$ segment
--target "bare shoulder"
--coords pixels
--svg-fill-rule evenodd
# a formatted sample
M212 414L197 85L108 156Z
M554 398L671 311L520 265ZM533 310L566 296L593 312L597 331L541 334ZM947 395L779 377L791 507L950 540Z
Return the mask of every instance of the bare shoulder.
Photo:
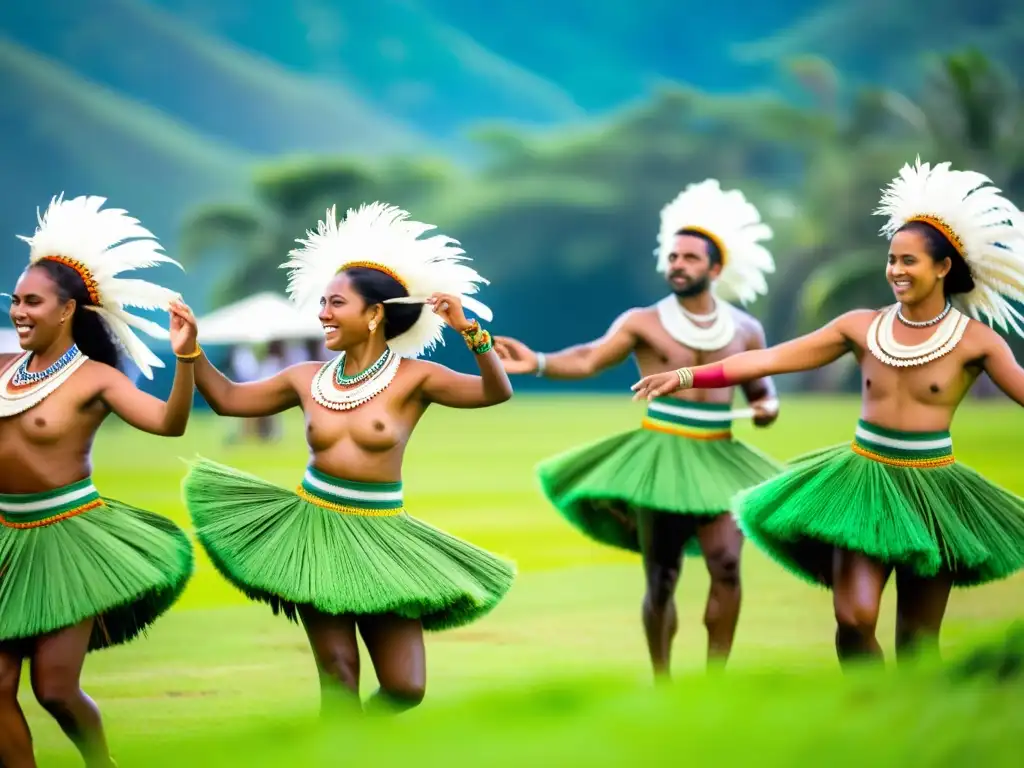
M885 308L880 309L859 309L851 310L836 317L828 324L847 336L856 335L864 335L871 323Z
M644 307L636 307L628 309L620 313L615 319L612 324L612 329L617 329L622 328L628 330L634 330L649 323L658 321L658 313L655 305Z
M1009 348L1008 341L994 329L985 323L969 318L962 342L972 356L983 356L1001 348Z
M305 387L309 386L315 376L325 363L321 361L305 361L303 362L295 363L281 370L279 374L290 387L297 391Z
M83 377L102 384L108 384L115 381L122 380L130 381L129 377L123 372L117 368L107 364L90 358L85 361L81 366L79 370Z
M413 386L417 387L425 383L431 375L435 375L439 373L448 372L453 370L443 364L428 360L417 358L406 358L402 357L397 376L408 382Z
M733 316L734 324L746 341L751 341L764 340L764 331L762 323L755 317L744 309L731 303L719 300L719 307L729 312Z

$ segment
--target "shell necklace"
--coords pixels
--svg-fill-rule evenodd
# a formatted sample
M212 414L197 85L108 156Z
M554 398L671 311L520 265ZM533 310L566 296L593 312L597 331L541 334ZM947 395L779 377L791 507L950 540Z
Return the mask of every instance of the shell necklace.
M26 352L12 363L0 376L0 418L6 418L17 415L30 409L41 402L69 379L72 374L88 359L75 344L71 346L60 358L43 371L28 372L28 364L32 361L33 353Z
M368 401L386 389L394 378L402 359L387 347L379 359L366 370L352 377L344 376L345 354L341 354L333 360L322 365L313 378L311 386L311 395L320 405L333 410L350 410ZM350 383L355 384L342 390L341 385Z
M961 340L969 322L969 318L958 310L950 307L932 335L920 344L912 345L905 345L896 341L893 330L897 319L899 308L897 304L878 314L869 326L867 334L867 345L872 355L884 364L894 367L910 367L924 365L946 355L954 349Z
M674 295L669 295L657 303L656 307L660 322L671 337L681 344L691 349L703 351L713 351L721 349L732 341L736 331L733 316L726 306L722 312L718 299L715 299L715 309L707 315L696 315L686 311ZM706 327L697 325L695 321L712 323Z
M901 306L897 305L897 316L900 322L910 327L919 328L928 327L937 324L944 319L952 308L951 302L947 299L944 309L935 317L926 321L914 321L910 320L903 315Z

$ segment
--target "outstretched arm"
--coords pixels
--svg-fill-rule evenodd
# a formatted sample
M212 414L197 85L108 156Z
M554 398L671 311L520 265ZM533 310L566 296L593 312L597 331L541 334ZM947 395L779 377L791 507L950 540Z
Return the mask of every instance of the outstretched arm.
M1020 405L1024 406L1024 369L1017 362L1006 340L992 329L979 326L985 330L983 367L995 384L1009 397Z
M213 365L202 353L195 363L195 383L199 391L216 415L238 417L260 417L273 415L300 405L300 400L294 385L292 374L297 367L309 364L301 363L289 367L267 378L253 382L239 383L233 382Z
M589 378L617 365L626 360L634 350L639 340L633 329L634 310L630 310L618 317L602 337L594 341L570 347L556 353L546 354L534 352L519 342L505 337L495 338L495 346L507 371L511 373L536 373L551 379L570 380Z
M850 313L838 318L819 330L793 340L769 348L747 351L728 357L722 362L653 375L644 378L632 387L635 400L663 396L684 388L724 388L774 375L815 369L833 362L849 350L847 329Z
M424 363L426 374L420 386L420 392L425 402L466 409L487 407L508 401L513 396L513 390L507 374L493 347L493 343L489 333L481 328L478 322L470 322L465 318L457 297L438 293L430 302L436 313L442 316L449 325L460 333L476 359L480 370L480 376L461 374L441 365L428 362Z

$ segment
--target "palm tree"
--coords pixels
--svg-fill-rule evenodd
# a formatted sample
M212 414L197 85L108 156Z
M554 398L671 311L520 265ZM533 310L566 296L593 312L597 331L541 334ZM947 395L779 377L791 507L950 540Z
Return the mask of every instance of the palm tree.
M330 206L337 205L339 217L347 208L375 200L385 200L407 207L445 187L453 177L448 165L430 160L393 161L385 165L372 167L350 159L308 158L279 163L256 170L253 178L254 204L249 206L234 204L212 204L197 208L186 219L182 233L182 259L187 263L195 263L204 258L212 257L229 266L219 274L212 290L215 303L227 302L265 290L282 290L285 283L283 274L278 268L299 237L315 226Z
M1020 199L1024 194L1024 142L1016 128L1024 114L1024 100L1012 79L978 51L969 50L940 59L917 104L893 92L879 92L879 97L887 110L902 117L906 124L915 128L925 151L920 152L922 158L936 162L951 161L954 167L967 168L985 173L1012 198ZM869 241L862 231L849 241L851 257L821 264L811 275L802 289L799 303L805 326L816 326L835 315L858 306L881 306L891 301L891 292L880 276L883 251L875 238ZM878 196L877 191L872 198L861 196L857 203L861 219L876 207ZM908 157L888 167L878 186L883 186Z

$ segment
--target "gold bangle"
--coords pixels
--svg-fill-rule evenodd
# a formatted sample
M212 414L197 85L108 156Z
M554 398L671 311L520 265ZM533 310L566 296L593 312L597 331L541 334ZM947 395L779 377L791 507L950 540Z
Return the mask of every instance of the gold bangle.
M201 347L197 341L195 352L185 355L176 355L176 359L181 362L194 362L203 352Z
M680 368L675 371L679 381L679 389L687 389L692 388L693 380L693 371L689 368Z

